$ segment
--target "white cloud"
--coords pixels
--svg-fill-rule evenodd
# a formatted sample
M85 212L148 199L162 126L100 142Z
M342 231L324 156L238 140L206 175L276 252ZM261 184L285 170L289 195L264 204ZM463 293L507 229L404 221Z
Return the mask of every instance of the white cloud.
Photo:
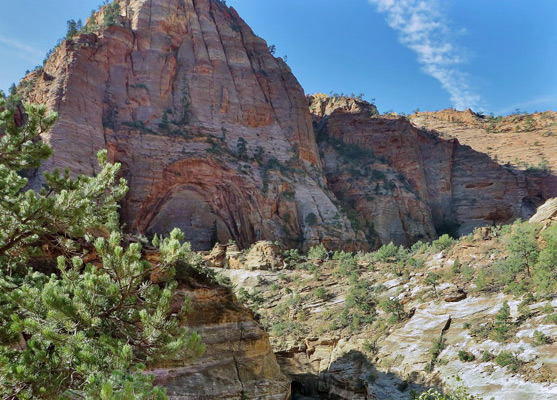
M41 57L44 56L44 52L36 49L28 45L22 43L16 40L0 35L0 43L16 49L20 50L29 55Z
M470 77L458 69L458 65L467 61L463 50L459 48L450 41L451 31L448 20L442 11L438 0L367 0L372 4L376 5L379 12L386 15L386 20L390 27L399 32L399 39L402 44L415 52L424 72L438 80L442 86L449 94L454 107L458 109L463 109L468 107L477 108L481 100L480 96L472 90L468 82Z

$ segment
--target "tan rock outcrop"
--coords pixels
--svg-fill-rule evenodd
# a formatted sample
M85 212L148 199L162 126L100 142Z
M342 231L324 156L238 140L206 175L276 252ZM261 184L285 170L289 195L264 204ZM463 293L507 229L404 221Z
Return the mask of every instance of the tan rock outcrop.
M188 326L200 334L207 350L200 358L191 363L183 364L175 362L152 370L156 377L155 383L166 387L171 400L202 400L231 399L286 400L290 398L290 380L281 372L268 340L268 336L259 323L255 321L251 313L236 301L229 289L216 286L197 287L185 287L178 291L178 296L188 297L191 301L192 311L188 316Z
M285 266L280 248L274 243L267 241L255 243L253 247L248 251L242 266L243 269L279 270L285 268Z
M204 257L204 260L209 267L216 268L244 269L249 270L255 269L264 270L271 270L276 271L286 267L280 247L276 244L269 241L260 241L255 243L244 253L240 252L236 244L232 244L224 245L216 244L212 251Z
M553 223L557 221L557 198L552 198L547 201L541 206L537 208L536 214L531 217L529 221L535 223Z
M538 112L532 114L516 113L505 117L500 116L477 114L468 109L464 112L448 109L440 111L416 113L409 116L412 123L421 128L442 132L445 136L456 138L463 144L471 146L475 150L485 153L503 165L508 165L521 170L528 169L532 172L537 169L548 169L555 174L557 170L557 112L552 111Z

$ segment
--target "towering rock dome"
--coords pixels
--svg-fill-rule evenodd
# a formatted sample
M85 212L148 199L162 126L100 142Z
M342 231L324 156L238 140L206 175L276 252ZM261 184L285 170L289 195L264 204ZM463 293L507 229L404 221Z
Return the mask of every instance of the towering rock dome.
M322 188L324 181L316 172L321 167L306 98L291 70L281 59L272 56L265 41L255 35L233 9L216 0L120 0L120 15L113 26L102 26L106 7L87 22L100 28L66 40L56 49L43 69L26 78L33 82L34 90L27 94L26 100L45 103L60 114L58 123L45 138L56 154L45 167L69 167L71 171L89 174L95 170L95 153L106 146L112 160L121 162L131 189L123 209L124 220L132 231L163 233L175 226L182 228L197 249L208 249L217 240L225 242L232 238L245 246L259 239L275 239L292 246L328 241L333 246L354 242L356 236L350 224Z

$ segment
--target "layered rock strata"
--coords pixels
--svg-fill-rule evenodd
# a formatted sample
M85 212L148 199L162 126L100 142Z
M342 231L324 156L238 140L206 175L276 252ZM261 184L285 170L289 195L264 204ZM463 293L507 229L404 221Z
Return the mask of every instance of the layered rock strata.
M417 126L438 131L449 137L455 137L463 144L468 145L476 150L487 154L495 160L502 164L508 164L520 169L534 169L547 168L555 174L557 170L557 141L555 137L557 133L557 113L551 111L532 113L534 114L516 113L506 116L487 116L480 113L475 113L469 109L462 111L449 109L435 112L419 112L409 116L410 120Z
M200 334L206 347L205 354L193 362L164 364L164 367L157 368L152 371L156 376L156 383L167 388L167 393L171 400L204 400L231 399L286 400L290 398L290 380L281 372L269 342L268 335L254 319L251 313L236 301L229 289L212 285L184 287L178 293L178 298L188 297L191 301L192 313L188 315L187 326Z
M557 186L554 175L534 175L502 167L483 154L430 131L417 128L403 118L377 116L377 109L364 101L342 97L314 96L311 100L311 115L304 93L288 66L270 53L265 41L256 36L232 8L217 0L118 0L121 10L115 24L104 27L105 7L88 20L87 31L63 41L44 66L27 76L19 86L25 102L44 103L59 113L59 121L43 139L53 147L54 155L44 168L68 168L75 173L94 173L97 150L108 147L110 160L121 162L131 190L123 204L123 221L130 231L146 234L169 232L174 226L182 229L197 250L210 250L216 242L224 243L233 238L242 249L259 240L277 241L284 247L308 248L321 242L328 248L354 250L375 248L392 241L402 245L433 239L441 233L468 233L473 227L529 217L543 200L556 194ZM32 184L39 188L42 174L37 174Z
M328 177L334 176L338 168L336 163L330 163L327 155L331 150L331 141L368 150L370 154L396 171L400 179L414 196L391 196L390 208L396 207L399 215L405 215L398 224L406 229L399 230L407 233L411 230L405 227L405 220L420 221L424 236L446 232L465 234L471 232L474 227L502 223L508 223L518 218L527 219L544 200L557 195L557 185L554 176L548 173L532 174L511 167L505 168L486 155L460 143L456 138L443 139L439 133L418 128L404 117L378 116L374 107L355 100L350 104L335 104L335 99L321 94L309 98L315 124L323 157L324 170ZM332 186L333 192L338 195L349 192L359 197L369 189L369 183L355 180L350 184L344 179L338 187ZM371 208L378 203L376 199L368 200L362 208Z
M332 247L352 246L358 239L348 220L332 201L319 173L320 161L304 93L287 65L271 55L265 41L255 35L234 10L215 0L120 0L121 12L116 24L65 40L53 53L43 69L37 70L25 79L24 101L44 103L59 113L58 122L44 138L54 149L54 155L44 168L69 167L72 172L90 174L95 169L95 154L99 149L108 148L110 159L123 163L123 172L129 183L130 191L123 205L123 217L130 230L145 233L163 233L175 226L181 227L197 249L209 249L215 241L226 242L232 238L244 247L260 239L280 240L286 246L308 245L323 241ZM87 25L103 25L103 9Z

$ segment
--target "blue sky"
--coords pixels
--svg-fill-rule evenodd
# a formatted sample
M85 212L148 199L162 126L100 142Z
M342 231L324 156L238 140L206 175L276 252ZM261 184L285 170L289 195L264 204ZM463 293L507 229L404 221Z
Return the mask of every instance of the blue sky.
M227 0L228 5L233 6L258 35L277 47L277 56L287 55L289 64L307 93L322 92L364 93L368 100L374 99L381 112L391 110L408 113L415 109L436 110L453 106L461 109L467 107L497 114L506 114L518 109L526 111L557 109L557 0ZM86 18L101 0L19 0L15 2L0 1L0 89L6 91L12 82L17 82L26 70L42 63L45 54L65 32L67 19Z

